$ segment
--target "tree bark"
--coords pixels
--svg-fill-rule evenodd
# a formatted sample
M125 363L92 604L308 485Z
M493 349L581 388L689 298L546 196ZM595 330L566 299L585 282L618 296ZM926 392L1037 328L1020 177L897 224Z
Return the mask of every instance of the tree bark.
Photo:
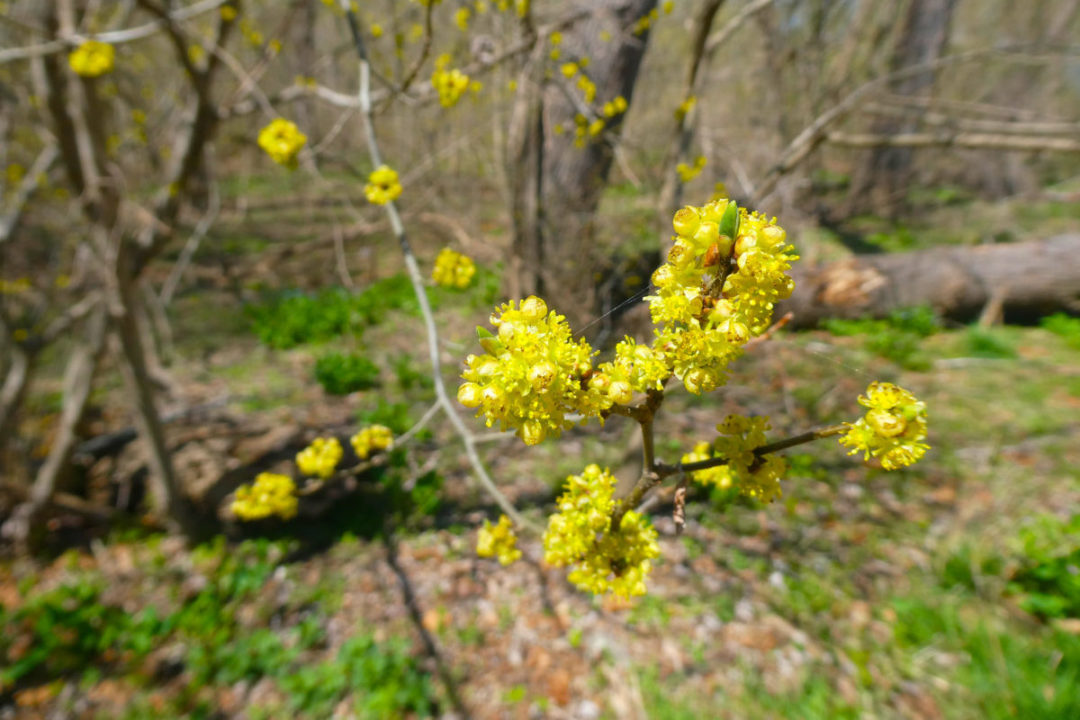
M104 346L106 323L106 313L103 305L93 312L87 323L86 337L72 352L65 371L63 392L64 402L58 424L58 428L47 458L38 471L26 500L17 507L3 527L3 536L10 538L22 549L27 549L45 510L57 491L65 474L70 468L69 461L78 439L77 428L83 417L92 387L94 373Z
M537 88L537 68L544 56L537 53L522 79L515 104L507 156L511 165L507 176L517 179L512 190L511 208L514 230L511 290L517 294L541 294L579 326L594 315L596 304L593 272L595 265L593 218L610 171L623 115L608 119L604 137L577 148L574 143L574 118L580 111L578 90L563 87L557 69L553 74L556 79ZM598 0L591 15L563 32L560 48L564 60L589 57L587 74L597 87L597 104L621 95L630 103L648 38L648 31L635 35L629 28L656 7L656 0ZM555 132L557 124L566 129L561 135Z
M791 273L797 285L792 297L777 306L776 317L793 312L792 327L810 327L828 318L884 317L894 310L929 304L940 316L960 321L971 321L992 301L1001 302L1006 319L1025 322L1057 311L1080 312L1080 263L1075 262L1080 252L1080 234L1066 234L1044 240L1011 244L937 248L917 252L857 257L823 266L795 267Z
M875 147L853 174L846 212L850 214L873 211L888 215L896 212L903 204L911 174L913 150L907 147ZM934 62L942 56L946 47L953 13L958 0L911 0L891 58L890 68L893 72L907 67ZM895 81L889 89L897 95L916 97L931 95L936 73L930 70ZM891 118L879 118L873 125L872 133L876 135L888 135L913 132L917 126L916 121Z

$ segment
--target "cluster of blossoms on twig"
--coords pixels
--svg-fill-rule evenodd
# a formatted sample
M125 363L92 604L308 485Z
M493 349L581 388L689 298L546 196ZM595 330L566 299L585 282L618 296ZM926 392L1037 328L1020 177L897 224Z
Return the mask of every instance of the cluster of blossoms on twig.
M495 557L504 566L511 564L522 556L521 550L516 547L517 538L513 531L511 520L505 515L501 515L497 524L493 526L487 519L478 533L477 548L477 554L481 557Z
M771 502L780 496L781 492L779 481L786 470L786 461L775 455L757 456L754 451L766 444L765 432L769 427L768 418L730 415L715 427L719 436L711 443L698 443L692 453L682 456L682 463L687 464L716 457L727 459L726 463L692 473L693 479L701 484L714 486L720 489L735 488L741 494L762 502Z
M618 530L611 532L612 516L617 501L613 497L617 480L609 471L594 464L586 467L581 475L567 477L564 494L557 501L558 512L552 515L543 538L545 561L552 565L573 567L567 578L580 588L595 594L610 592L626 597L645 594L645 580L651 569L651 561L660 555L656 531L644 515L631 511L622 516Z
M444 107L453 107L471 86L477 92L480 88L479 84L470 81L469 76L455 68L450 68L451 57L445 54L437 58L434 71L431 80L432 85L438 94L440 103Z
M375 451L387 450L393 446L393 433L387 426L375 424L361 430L350 439L350 443L358 458L367 459Z
M297 485L290 476L272 473L260 473L251 485L243 485L236 490L234 500L230 507L234 516L245 521L265 519L274 516L287 520L296 515L298 506ZM344 454L341 442L335 437L317 437L295 456L295 462L300 474L327 480L336 472ZM360 430L350 438L350 443L359 460L366 460L375 452L389 450L393 445L393 432L383 425L371 425Z
M926 450L926 407L908 392L887 383L874 383L859 401L870 410L860 419L770 444L767 439L768 418L730 415L717 425L714 440L696 444L677 466L665 466L652 456L653 419L671 378L678 379L689 392L700 395L724 385L728 365L741 355L747 343L768 333L775 304L790 295L795 285L787 273L797 256L776 221L738 207L734 202L722 197L700 207L684 207L675 214L673 243L666 262L652 274L653 293L646 297L655 326L653 342L646 346L628 337L616 346L612 360L594 365L596 353L584 338L575 340L566 319L536 296L501 305L489 318L497 333L477 328L484 354L467 356L457 399L503 429L513 430L529 446L560 433L574 422L620 414L636 419L647 439L644 474L626 498L614 498L616 481L609 471L592 464L579 475L570 475L543 537L545 562L571 568L568 579L584 590L627 597L643 594L653 560L659 556L658 537L648 518L635 511L644 494L668 477L687 474L700 483L733 490L758 501L770 502L779 497L786 464L775 452L804 442L844 434L840 442L877 459L887 471L916 462ZM482 556L497 554L496 543L512 547L513 531L504 517L495 531L486 525L479 538ZM676 528L684 522L685 488L676 489Z
M297 167L297 156L306 143L307 138L294 123L283 118L275 118L259 132L258 144L270 157L274 162L291 169Z
M286 520L297 514L298 500L295 493L296 486L292 478L286 475L271 473L260 473L252 484L239 487L236 491L234 500L231 506L231 511L237 518L247 521L258 520L276 516Z
M115 48L110 44L94 40L87 40L81 44L70 53L68 57L69 66L74 72L82 77L89 78L99 77L112 71L115 63Z
M343 450L339 440L334 437L326 438L318 437L306 448L296 456L296 464L301 473L311 476L315 476L324 479L329 478L335 470L343 455Z
M865 395L859 396L858 402L869 409L865 415L854 423L850 423L848 431L839 441L852 448L849 454L864 453L864 460L874 456L879 459L883 468L890 470L913 464L924 455L929 446L922 442L927 433L927 420L925 403L919 401L908 391L890 383L876 382L870 385Z
M476 269L474 261L470 258L449 248L443 248L437 256L432 274L432 281L441 286L462 289L467 288L475 275Z
M370 173L368 181L364 188L365 196L370 203L378 205L384 205L398 198L401 194L403 189L399 181L397 172L387 165L383 164Z

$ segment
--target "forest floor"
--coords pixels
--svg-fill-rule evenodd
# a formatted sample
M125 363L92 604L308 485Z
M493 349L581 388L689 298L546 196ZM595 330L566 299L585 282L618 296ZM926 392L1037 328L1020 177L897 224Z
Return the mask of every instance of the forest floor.
M54 546L41 558L0 558L0 718L349 718L469 714L481 718L1076 718L1080 710L1080 320L1058 317L1033 328L943 325L915 309L887 320L832 324L826 329L779 336L736 362L727 387L704 399L673 392L658 423L658 453L672 462L730 412L768 414L776 437L857 416L856 396L874 379L897 382L928 403L933 450L916 468L891 474L865 466L832 442L791 451L783 498L765 507L699 488L691 491L686 532L676 536L669 503L652 508L662 550L645 597L631 602L586 597L566 582L564 571L543 566L537 539L523 539L525 559L507 568L474 555L476 526L497 511L475 487L459 443L438 416L409 448L399 468L363 481L374 485L288 524L226 525L230 536L191 550L132 515L123 527L100 531L64 514L53 519ZM357 288L375 288L344 332L270 348L273 319L308 312L280 304L283 290L312 291L344 282L335 270L331 227L314 208L258 207L257 200L198 255L185 291L171 307L173 406L208 408L169 425L179 468L197 494L226 474L234 485L263 469L288 471L291 454L317 434L347 434L363 421L410 427L432 403L420 321L392 251L361 237L352 270ZM529 449L511 435L486 438L483 454L500 487L539 523L567 475L595 461L629 481L639 469L639 444L630 425L617 417ZM482 264L477 283L465 293L433 291L448 384L498 297L499 222L473 218L473 238L430 216L414 240L423 260L452 237ZM1004 240L1075 228L1075 204L1058 204L1023 222L966 204L941 210L983 239L1009 227L1025 227ZM137 502L145 462L134 444L88 469L83 493L97 503ZM318 359L332 352L363 354L377 369L371 388L339 397L326 394L312 376ZM110 432L130 422L118 378L99 396L91 432ZM915 228L890 227L865 234L890 251L936 242ZM820 231L806 232L819 258L843 252ZM56 401L47 388L34 399L46 420ZM318 295L316 315L339 301ZM614 193L615 208L635 202Z

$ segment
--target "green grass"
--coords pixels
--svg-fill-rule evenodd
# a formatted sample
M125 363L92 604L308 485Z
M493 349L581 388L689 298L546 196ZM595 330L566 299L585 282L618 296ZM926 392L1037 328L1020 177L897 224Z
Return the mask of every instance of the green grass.
M934 657L933 652L955 655L958 662L925 670L942 673L952 679L954 692L949 702L957 713L967 716L985 718L1075 718L1080 716L1080 637L1050 629L1022 632L994 621L993 616L964 595L946 594L932 600L899 598L891 603L897 615L895 632L897 645L914 656Z
M190 558L206 579L203 588L189 597L180 596L174 610L146 606L134 611L109 603L100 576L84 572L52 590L36 593L28 586L29 598L15 611L0 610L0 656L14 660L0 669L0 695L11 689L79 675L92 685L105 676L127 677L138 685L145 681L143 663L149 652L169 644L181 648L186 689L170 701L173 716L207 717L203 689L230 687L242 681L272 680L284 693L286 708L270 708L268 717L280 717L282 712L314 720L328 717L340 701L350 697L356 717L367 718L432 715L437 703L435 691L406 640L393 636L377 641L366 631L351 636L328 660L311 659L327 641L327 616L316 600L331 591L300 595L302 606L266 604L267 584L289 546L264 540L249 541L230 548L220 539L195 549ZM148 717L146 704L136 700L125 713L128 718ZM281 623L281 614L292 621Z
M830 319L825 321L824 328L834 335L861 338L867 351L890 360L907 370L927 370L931 364L931 357L922 349L922 340L941 330L941 323L931 308L925 306L893 311L888 318L880 320L870 319L849 320L845 319Z

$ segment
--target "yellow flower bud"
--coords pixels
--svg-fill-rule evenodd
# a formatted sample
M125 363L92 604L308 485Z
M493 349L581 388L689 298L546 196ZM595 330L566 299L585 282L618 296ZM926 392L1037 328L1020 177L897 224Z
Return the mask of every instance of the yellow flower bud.
M651 279L652 284L657 287L660 288L666 287L674 281L674 274L670 266L665 264L657 268L653 273Z
M537 321L544 318L548 314L548 309L544 300L535 296L530 296L521 302L521 312L526 319L530 321Z
M774 225L769 225L761 230L760 237L764 245L770 248L775 248L783 244L786 240L786 232L778 226Z
M676 233L681 236L690 237L696 232L701 222L701 219L697 211L692 207L687 206L677 211L674 216L673 221L673 226Z
M756 236L749 234L741 234L735 242L735 251L737 255L742 255L757 245L757 240Z
M539 443L544 439L546 435L544 425L537 421L531 420L523 423L521 430L521 436L526 445L535 445Z
M457 398L462 405L468 408L475 408L481 405L482 399L482 392L480 387L473 383L464 383L458 388Z

